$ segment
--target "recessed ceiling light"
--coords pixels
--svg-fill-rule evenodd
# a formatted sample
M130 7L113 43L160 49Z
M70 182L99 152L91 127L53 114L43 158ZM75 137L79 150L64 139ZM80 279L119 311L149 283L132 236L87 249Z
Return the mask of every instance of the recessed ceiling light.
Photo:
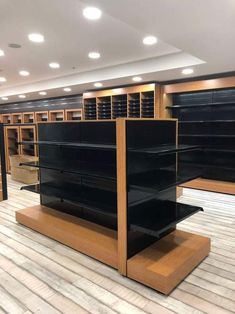
M7 81L5 77L0 77L0 82L6 82Z
M186 68L182 70L182 74L187 75L191 74L195 71L194 70L190 68Z
M19 70L19 74L22 76L28 76L31 74L29 72L25 70L21 70L20 72Z
M88 19L91 20L95 20L100 19L100 18L102 14L101 10L95 7L86 7L83 11L83 16Z
M142 81L142 78L138 76L136 76L132 78L133 81L138 82Z
M88 54L89 58L94 59L96 59L100 58L100 53L98 52L91 52Z
M33 42L37 43L41 43L44 42L44 36L42 34L36 33L32 33L28 35L28 39Z
M8 100L8 97L2 97L1 99L5 101Z
M51 62L50 64L49 62L49 67L55 69L60 68L60 64L56 62Z
M102 87L104 85L100 82L97 82L93 84L95 85L93 86L98 87Z
M3 50L1 48L0 50L0 56L4 56L5 54Z
M157 38L154 36L146 36L143 40L143 44L148 45L152 45L157 43Z
M22 94L23 95L19 95L18 97L24 99L22 98L26 98L26 96Z
M70 92L72 89L68 87L67 87L63 89L65 92Z
M40 95L44 96L47 95L47 92L43 91L39 92L39 96Z

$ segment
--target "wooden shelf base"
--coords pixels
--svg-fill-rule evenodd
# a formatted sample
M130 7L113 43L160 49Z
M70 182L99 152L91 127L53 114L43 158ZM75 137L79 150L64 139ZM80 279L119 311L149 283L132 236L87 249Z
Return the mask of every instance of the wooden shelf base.
M133 279L159 291L165 294L169 294L205 257L209 254L210 248L210 240L211 239L186 232L176 230L155 243L134 256L127 261L127 276Z
M112 230L64 213L52 209L41 205L38 205L33 207L25 208L16 212L16 218L17 222L60 242L70 247L94 258L117 269L118 256L117 258L117 233Z
M181 187L188 188L196 189L214 192L223 193L228 194L235 195L235 183L222 181L218 181L205 179L199 178L200 179L196 179L183 184Z

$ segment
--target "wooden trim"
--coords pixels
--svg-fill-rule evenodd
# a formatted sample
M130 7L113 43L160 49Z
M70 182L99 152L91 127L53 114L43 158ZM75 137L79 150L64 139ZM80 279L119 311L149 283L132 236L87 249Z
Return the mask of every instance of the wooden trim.
M132 257L127 262L127 273L128 277L133 279L161 292L165 294L169 294L205 257L209 254L210 248L210 239L206 237L201 236L178 230L176 230L171 233Z
M117 157L117 206L118 228L118 270L120 274L126 276L127 272L127 195L126 172L126 119L116 119L116 141L117 151L116 149Z
M41 205L22 209L16 212L16 218L17 222L60 242L68 246L115 268L117 268L117 235L116 231L104 227L87 221L52 209Z
M228 77L220 78L203 80L179 83L173 84L169 84L164 86L164 93L178 93L183 92L198 91L214 89L219 89L226 88L235 87L235 76L230 76L232 77Z
M185 183L181 185L181 187L188 188L196 189L214 192L228 194L235 195L235 183L229 182L212 180L199 178Z

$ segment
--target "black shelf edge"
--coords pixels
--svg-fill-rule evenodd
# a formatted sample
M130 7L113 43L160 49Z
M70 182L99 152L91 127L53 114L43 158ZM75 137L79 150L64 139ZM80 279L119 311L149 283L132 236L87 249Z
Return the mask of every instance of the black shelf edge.
M198 107L215 106L219 106L234 105L235 107L235 102L216 102L214 103L197 104L187 105L180 105L166 106L166 109L181 109Z
M25 162L18 164L21 166L25 166L39 168L45 169L58 171L62 173L70 173L77 174L82 176L95 178L99 178L111 181L116 182L116 178L113 174L112 176L113 169L109 169L109 173L105 174L102 171L100 164L99 167L99 171L96 170L92 168L85 170L72 169L66 168L68 169L63 169L60 167L55 166L57 165L51 164L46 164L44 165L37 161L32 161L34 162ZM107 164L105 170L107 171ZM80 166L82 166L82 163L80 163ZM116 174L116 169L115 172Z
M206 137L221 138L235 138L235 135L230 135L214 134L179 134L179 137Z
M25 190L35 193L40 194L40 184L34 184L36 185L31 185L23 186L22 185L21 190Z
M143 209L143 213L138 215L130 223L130 230L140 232L159 238L165 231L169 230L169 228L173 227L178 223L182 221L196 213L203 210L203 208L197 206L193 206L185 204L168 201L162 201L154 200L149 202L149 207L145 206ZM165 217L161 217L164 215L165 213Z
M175 153L179 152L185 152L195 150L201 150L201 146L197 145L187 145L181 144L183 145L160 145L156 147L132 149L127 150L132 153L148 154L161 156L163 155Z
M18 142L19 145L27 145L25 144L34 145L51 145L65 147L71 147L85 149L93 149L110 150L114 150L116 149L116 145L112 144L98 144L80 143L69 142L43 141L37 141L39 142L31 141L21 141L23 142Z
M181 124L194 123L235 123L235 120L204 120L192 121L194 120L183 121L179 120L180 125Z

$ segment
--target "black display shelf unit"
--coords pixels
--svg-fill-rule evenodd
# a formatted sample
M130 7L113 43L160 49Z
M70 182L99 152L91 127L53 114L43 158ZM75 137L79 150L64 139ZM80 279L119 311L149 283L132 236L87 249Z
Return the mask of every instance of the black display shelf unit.
M177 123L175 119L169 120L145 119L147 120L119 118L113 121L81 121L77 123L68 122L56 123L39 123L38 128L38 141L32 144L38 146L39 156L39 163L25 163L21 165L39 168L40 176L40 185L22 187L23 189L40 193L40 201L42 205L22 210L17 216L17 221L102 261L115 268L122 274L146 284L165 293L169 293L208 253L209 247L209 239L202 240L202 237L176 230L176 224L203 209L199 207L176 202L176 186L181 183L200 176L200 169L192 168L184 168L176 162L179 155L190 154L196 150L200 151L200 147L187 145L177 145ZM152 275L155 281L151 282L136 278L132 272L136 267L131 265L137 261L138 267L144 268L139 272L148 279L148 270L144 260L148 260L150 254L146 251L150 250L151 262L159 263L159 249L151 246L159 243L160 249L163 242L170 240L170 244L163 253L173 258L172 263L173 273L177 275L177 280L170 280L163 276L163 287L157 279L163 267L155 268ZM185 242L198 248L191 250L193 265L183 267L185 271L179 277L175 261L174 248L184 253L179 253L183 266L189 262L185 256ZM58 233L59 227L64 230ZM198 254L197 250L204 252Z
M40 172L40 187L31 186L23 188L41 193L41 204L72 214L117 230L117 177L116 156L117 152L116 139L116 123L112 121L107 122L55 123L41 123L38 127L38 142L30 141L19 142L23 145L37 145L39 150L39 162L24 163L21 165L39 168ZM176 203L176 186L201 175L199 169L177 167L177 156L181 154L189 154L195 150L200 151L200 147L187 145L176 145L176 121L147 120L147 121L126 120L126 126L128 170L127 174L128 206L128 226L130 242L128 252L129 257L140 250L149 240L140 241L141 248L136 241L135 231L141 229L141 218L138 223L138 227L134 228L137 216L143 216L144 227L139 237L145 239L146 235L154 235L158 238L171 231L180 220L186 218L201 208ZM149 231L147 227L147 217L151 217ZM157 216L152 215L155 207ZM157 239L151 237L150 242ZM153 225L157 228L154 232ZM149 138L149 134L155 135Z
M7 189L7 185L6 166L6 159L5 154L4 135L4 127L2 123L0 123L0 166L1 164L0 171L1 184L0 193L0 201L5 200L8 198Z
M173 94L173 105L167 108L171 111L173 117L179 119L179 143L187 145L200 145L202 149L201 153L195 152L189 160L186 155L181 155L179 161L202 168L202 178L216 180L235 182L235 94L235 88L229 88L229 89L189 92Z

